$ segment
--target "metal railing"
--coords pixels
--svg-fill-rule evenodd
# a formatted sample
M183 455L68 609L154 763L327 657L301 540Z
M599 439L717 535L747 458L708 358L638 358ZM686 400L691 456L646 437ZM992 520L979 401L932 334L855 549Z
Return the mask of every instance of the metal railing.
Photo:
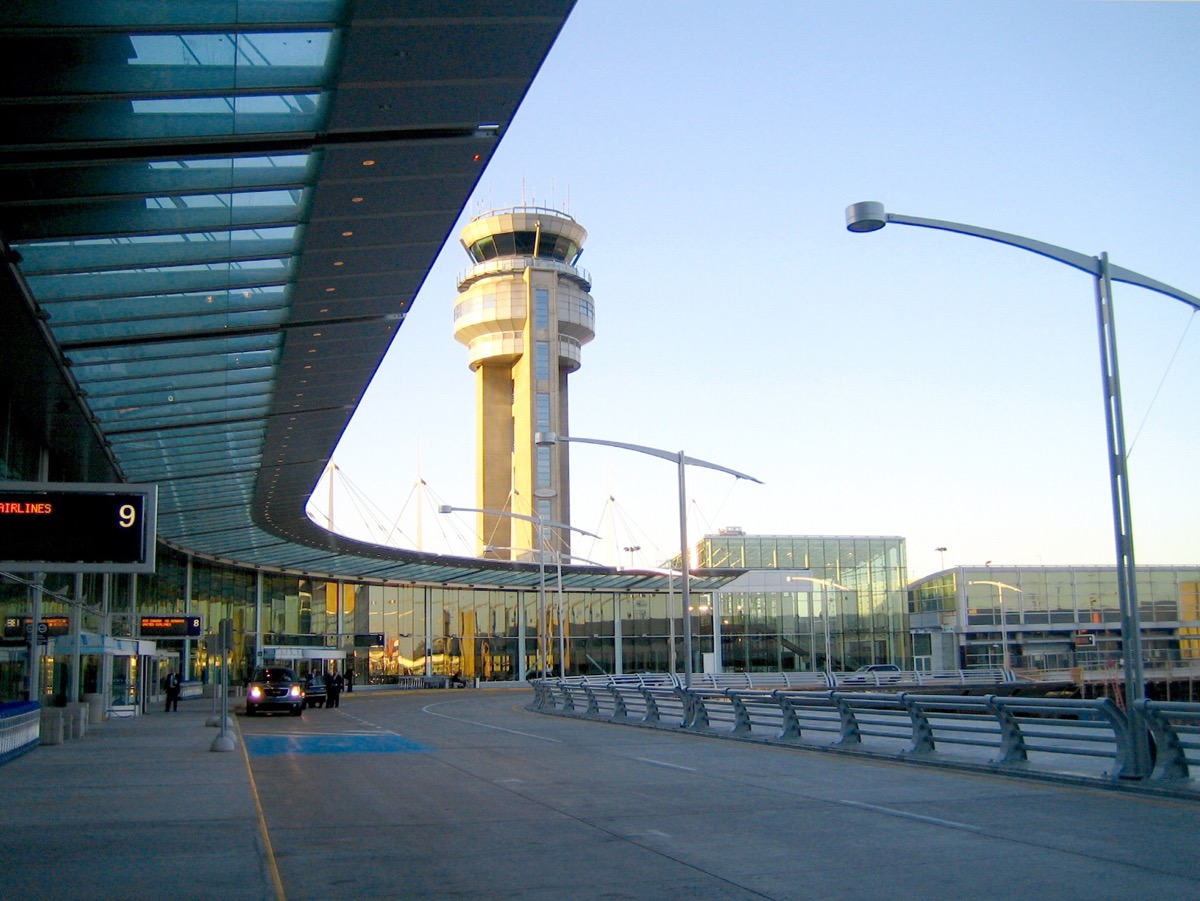
M1142 701L1137 702L1151 730L1157 759L1152 774L1137 775L1132 737L1126 714L1112 700L1007 696L999 694L933 694L907 691L865 692L768 685L808 674L762 673L706 677L687 690L671 675L652 675L534 680L535 697L530 710L787 745L819 748L1028 775L1045 775L1195 790L1200 770L1200 704Z

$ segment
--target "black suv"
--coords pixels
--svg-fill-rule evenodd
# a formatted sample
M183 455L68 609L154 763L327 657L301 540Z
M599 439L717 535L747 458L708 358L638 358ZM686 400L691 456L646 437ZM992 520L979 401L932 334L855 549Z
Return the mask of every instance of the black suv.
M325 707L327 700L327 689L325 677L319 674L310 674L305 681L306 707Z
M277 666L257 667L247 688L246 705L247 717L266 710L285 710L296 716L302 715L306 701L305 685L291 668Z

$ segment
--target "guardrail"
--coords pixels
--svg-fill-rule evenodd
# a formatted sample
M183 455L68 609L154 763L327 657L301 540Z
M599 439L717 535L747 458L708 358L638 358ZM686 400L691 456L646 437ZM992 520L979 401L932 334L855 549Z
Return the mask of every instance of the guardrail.
M40 703L35 702L17 702L0 704L0 765L37 747L40 740Z
M1108 698L1087 699L897 692L860 692L750 686L749 681L766 683L790 674L727 674L686 690L671 676L652 676L534 680L534 711L789 745L813 747L1022 774L1050 774L1194 789L1200 770L1200 704L1140 701L1136 705L1149 724L1156 761L1153 772L1140 778L1136 771L1132 735L1126 713ZM721 684L741 681L735 688Z

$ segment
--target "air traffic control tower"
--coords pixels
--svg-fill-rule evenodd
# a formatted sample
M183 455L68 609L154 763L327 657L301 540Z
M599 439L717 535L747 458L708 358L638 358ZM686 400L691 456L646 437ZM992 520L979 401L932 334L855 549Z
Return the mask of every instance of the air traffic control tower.
M476 374L477 453L477 507L514 515L478 514L479 555L517 560L535 557L539 539L535 523L515 517L541 518L547 522L569 523L568 445L563 441L552 447L535 447L534 436L538 431L569 435L567 377L581 365L581 346L594 338L594 311L589 274L576 265L586 239L586 230L567 214L538 206L489 211L473 219L463 230L460 238L474 265L460 277L453 319L456 340L468 346L470 367ZM569 531L547 527L546 548L557 553L569 551Z

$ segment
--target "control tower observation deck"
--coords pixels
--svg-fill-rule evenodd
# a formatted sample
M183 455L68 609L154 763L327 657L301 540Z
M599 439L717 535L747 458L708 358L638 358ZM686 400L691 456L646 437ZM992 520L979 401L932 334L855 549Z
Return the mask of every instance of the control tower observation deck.
M469 366L476 373L477 507L514 515L478 514L479 555L510 559L535 559L539 541L536 524L517 516L570 524L568 443L561 442L552 447L535 447L534 437L539 431L570 435L567 377L581 365L581 346L594 338L594 311L589 274L576 265L586 239L587 231L566 213L539 207L520 207L486 212L465 225L460 240L475 264L459 278L454 314L454 337L468 347ZM556 554L569 551L569 530L547 527L545 537L546 549Z

